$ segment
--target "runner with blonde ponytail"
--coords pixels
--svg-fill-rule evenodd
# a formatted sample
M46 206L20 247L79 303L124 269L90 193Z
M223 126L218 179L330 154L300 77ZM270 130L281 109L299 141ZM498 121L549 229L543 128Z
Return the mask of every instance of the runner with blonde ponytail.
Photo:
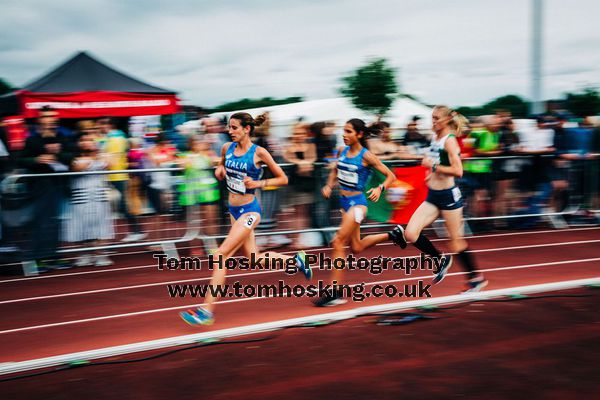
M441 282L451 266L453 260L451 255L442 256L428 238L421 233L424 228L434 222L440 214L443 218L450 238L449 246L451 251L456 254L467 272L468 276L467 289L463 292L476 292L484 288L488 283L477 270L474 259L463 236L463 200L460 190L455 183L455 178L462 178L463 171L460 155L460 149L456 137L461 133L464 123L464 118L458 113L445 106L438 105L434 109L432 115L432 121L434 133L427 156L423 158L422 165L431 170L426 179L429 190L427 199L417 209L412 216L405 230L401 225L396 226L391 234L395 243L404 249L409 241L422 252L436 258L441 259L441 264L433 280L434 285Z

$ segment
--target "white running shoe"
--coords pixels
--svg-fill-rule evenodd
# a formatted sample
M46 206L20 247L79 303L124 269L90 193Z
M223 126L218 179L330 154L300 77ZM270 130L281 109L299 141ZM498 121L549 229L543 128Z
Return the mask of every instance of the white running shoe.
M482 278L477 278L470 280L467 282L467 286L466 290L465 290L460 293L472 293L479 292L485 288L488 284L489 283L486 279Z

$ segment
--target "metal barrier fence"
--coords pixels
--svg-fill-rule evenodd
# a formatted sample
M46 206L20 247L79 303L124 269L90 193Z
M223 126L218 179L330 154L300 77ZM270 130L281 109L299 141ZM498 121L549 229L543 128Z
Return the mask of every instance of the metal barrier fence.
M9 234L12 244L21 251L13 256L22 263L24 275L35 275L39 272L36 260L54 258L58 255L77 253L84 255L76 260L83 266L86 262L85 254L89 252L88 262L105 265L112 263L106 251L120 250L143 246L150 250L161 251L171 256L177 256L176 243L189 242L200 235L200 223L203 219L198 206L183 207L179 204L177 188L181 178L181 168L155 168L151 169L112 171L94 171L36 174L9 175L2 183L2 224L4 236Z
M186 183L181 168L157 168L140 170L81 172L11 175L2 182L2 225L4 237L7 233L14 239L10 242L23 250L16 258L26 275L38 274L36 260L54 255L109 251L138 248L163 252L172 257L177 257L177 243L193 246L192 241L199 238L205 253L217 246L217 241L225 237L230 225L226 204L227 194L224 183L219 184L220 199L209 205L201 205L194 201L189 205L183 206L181 185ZM516 221L508 226L517 229L545 222L558 229L577 222L598 223L598 214L591 212L598 207L600 161L595 159L574 160L560 170L552 165L553 156L501 156L497 157L477 157L465 159L465 163L486 160L493 164L492 172L479 176L467 171L457 182L465 198L465 229L467 234L493 221ZM289 244L308 247L328 243L339 226L340 216L336 193L327 201L320 193L330 171L330 163L315 163L312 174L304 177L296 172L294 164L280 164L290 179L288 187L258 191L263 211L261 222L256 230L257 244L263 249ZM93 193L98 203L109 202L113 207L103 205L105 213L90 207L82 209L78 191L86 187L100 188ZM556 191L551 183L560 180L568 182L564 205L559 212L550 209ZM102 241L84 242L82 231L92 226L100 230ZM385 161L389 167L405 167L419 165L421 161L409 160ZM473 203L483 190L492 198L482 200L494 210L474 207ZM362 226L365 231L389 228L386 222L368 221ZM440 236L446 234L440 222L436 221L433 227ZM510 167L519 166L518 171L507 174L507 161L513 162ZM113 178L128 173L125 185ZM500 201L515 203L509 207L496 207ZM502 200L498 198L499 188L504 190ZM124 243L124 237L133 241ZM591 216L582 214L586 209ZM507 212L498 213L501 208Z
M465 230L470 233L470 223L476 231L482 229L482 225L494 221L512 221L508 225L517 229L521 227L534 226L541 220L557 228L566 227L575 216L582 215L584 210L589 210L598 202L600 161L593 159L584 159L571 162L567 171L556 171L552 164L553 155L474 157L462 160L466 163L477 161L487 161L494 164L490 173L478 175L471 172L465 172L463 178L456 180L465 198ZM285 235L321 232L323 236L321 243L328 243L337 229L340 216L335 190L330 200L324 199L320 192L326 181L329 171L327 163L315 163L313 175L314 180L313 199L310 205L310 226L303 229L291 229L283 223L284 229L272 229L267 232L257 232L256 236ZM488 205L498 200L499 182L508 181L509 185L503 184L503 189L509 188L511 193L504 193L504 200L518 203L505 209L509 212L498 213L493 210L479 211L473 206L474 194L485 189L492 198L487 200ZM552 182L563 179L570 183L567 191L570 197L565 207L561 207L561 211L552 211L551 206L551 198L553 193ZM383 163L390 167L406 167L420 165L420 161L412 160L396 160ZM520 161L519 170L514 174L506 174L507 161ZM373 229L390 228L390 224L380 222L363 224L363 229ZM289 204L294 202L294 179L289 186L281 190L293 191L292 195L285 196ZM440 235L445 234L438 219L433 226ZM290 212L294 220L301 218L302 214L295 209Z

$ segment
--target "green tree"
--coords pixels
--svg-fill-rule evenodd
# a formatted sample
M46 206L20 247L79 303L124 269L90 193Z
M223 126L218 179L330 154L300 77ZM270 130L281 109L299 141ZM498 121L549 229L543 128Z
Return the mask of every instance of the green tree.
M511 95L505 95L492 100L482 106L476 107L469 107L465 106L456 108L456 111L465 116L470 117L493 114L500 110L505 110L510 112L513 117L520 118L528 117L530 104L519 96L510 94Z
M282 99L276 99L269 97L265 97L261 99L250 99L246 98L232 102L225 103L213 109L213 112L221 112L234 111L255 108L266 107L294 103L303 101L303 98L295 96Z
M499 110L505 110L511 112L512 116L519 118L524 118L528 116L529 112L529 103L524 100L519 96L510 94L510 95L501 96L487 103L483 107L487 114L492 114Z
M2 95L10 92L14 90L14 88L7 82L1 78L0 79L0 95Z
M483 107L473 107L463 106L461 107L457 107L455 110L459 113L467 117L473 117L483 115L485 114Z
M397 87L395 79L395 70L388 66L387 60L383 58L379 58L370 61L365 65L359 68L350 75L342 78L344 85L340 90L342 95L349 98L356 107L367 112L382 116L390 109L397 93Z
M565 101L567 110L580 117L593 116L600 113L600 94L596 88L588 87L583 89L583 91L579 93L567 93Z

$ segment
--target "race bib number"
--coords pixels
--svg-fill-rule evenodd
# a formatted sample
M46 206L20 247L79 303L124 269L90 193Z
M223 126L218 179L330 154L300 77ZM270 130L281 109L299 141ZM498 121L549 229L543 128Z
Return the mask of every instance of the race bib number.
M458 187L454 187L452 190L452 194L454 202L458 202L461 198L461 193L459 188Z
M237 193L244 194L246 193L246 188L242 179L227 176L226 181L227 181L227 185L229 189Z
M359 207L355 207L353 208L354 214L355 222L359 224L361 224L365 216L363 210Z
M344 170L340 169L338 169L338 179L345 184L356 185L358 184L358 173Z
M253 215L248 215L245 220L244 223L244 227L249 228L247 229L252 229L253 225L256 220L256 217Z

